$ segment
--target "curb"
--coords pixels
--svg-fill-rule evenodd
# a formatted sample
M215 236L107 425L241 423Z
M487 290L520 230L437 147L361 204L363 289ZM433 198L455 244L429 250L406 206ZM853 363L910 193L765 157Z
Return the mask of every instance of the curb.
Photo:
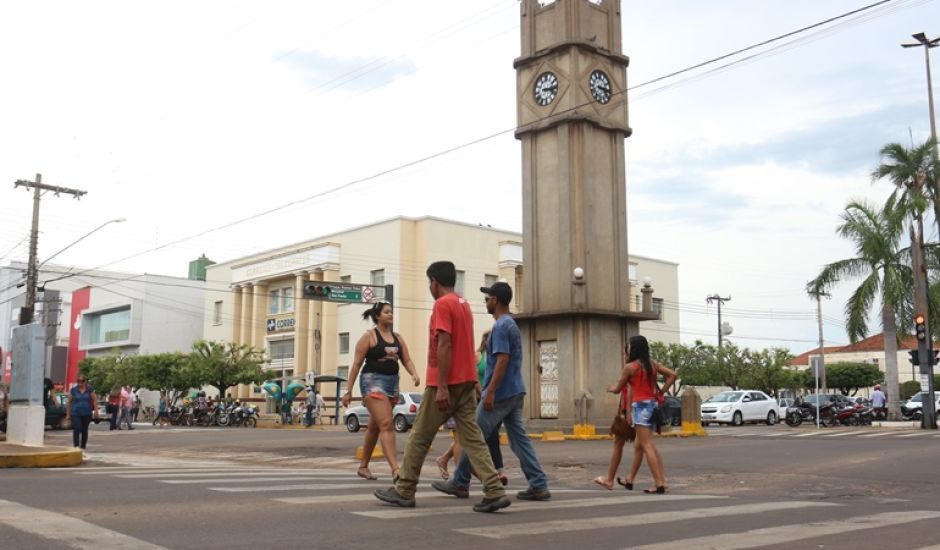
M0 468L45 468L72 467L81 465L83 461L81 450L67 447L27 447L16 445L6 445L20 452L4 454L8 449L0 449Z

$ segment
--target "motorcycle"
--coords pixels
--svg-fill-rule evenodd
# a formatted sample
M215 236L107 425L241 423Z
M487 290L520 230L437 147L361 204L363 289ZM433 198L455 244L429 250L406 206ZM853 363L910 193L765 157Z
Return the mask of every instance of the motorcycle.
M872 425L875 418L874 411L872 407L860 404L856 406L856 410L858 417L858 421L860 425Z
M816 415L816 405L800 401L792 406L787 408L785 421L788 426L795 427L799 426L805 421L815 423ZM833 410L833 403L829 402L819 406L820 422L821 426L833 425L836 422Z
M853 404L838 408L835 412L835 423L837 423L848 426L855 426L859 424L859 416L856 408Z

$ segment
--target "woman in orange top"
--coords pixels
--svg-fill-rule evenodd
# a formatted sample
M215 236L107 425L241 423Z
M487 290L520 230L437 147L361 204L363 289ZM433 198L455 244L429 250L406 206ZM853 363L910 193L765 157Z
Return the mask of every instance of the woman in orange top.
M610 393L626 392L626 398L622 401L631 405L626 410L626 422L635 427L634 457L630 475L624 479L617 478L617 482L629 490L633 490L633 481L645 456L654 481L654 488L644 490L645 493L662 494L666 492L666 481L662 459L653 441L652 433L655 428L652 421L655 410L659 405L659 398L676 380L675 372L657 362L651 361L648 341L642 336L635 336L630 338L626 351L628 358L618 382L607 388ZM611 489L622 455L623 440L616 440L607 478L596 478L595 482ZM664 376L664 384L662 390L657 386L656 378L658 373Z

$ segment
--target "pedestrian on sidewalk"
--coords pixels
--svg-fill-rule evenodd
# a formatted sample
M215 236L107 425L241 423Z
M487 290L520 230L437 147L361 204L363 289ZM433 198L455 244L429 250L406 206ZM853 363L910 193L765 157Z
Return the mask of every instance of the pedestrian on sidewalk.
M426 271L429 282L429 290L435 301L432 311L429 326L428 364L426 375L426 386L412 432L407 444L398 479L394 486L373 492L378 499L402 507L414 507L416 489L422 466L437 432L448 418L454 417L461 444L484 484L484 499L472 508L479 512L494 512L511 504L498 477L481 431L475 420L477 376L474 361L474 342L473 315L469 303L455 292L456 268L451 261L439 261L431 264Z
M634 455L630 473L625 479L617 478L617 483L632 491L634 480L645 457L654 482L653 488L644 489L644 493L655 494L663 494L668 490L662 458L653 441L652 432L658 425L655 420L661 398L677 379L674 371L651 359L648 341L642 336L635 336L630 338L626 351L628 358L618 382L608 387L608 392L615 393L627 392L623 402L631 404L626 413L627 423L634 426L636 434L634 445ZM594 482L611 489L622 454L622 446L616 439L607 478L596 478ZM660 373L665 379L661 389L657 383L657 377Z
M476 421L485 438L490 439L495 434L498 447L498 427L502 422L505 426L511 449L520 461L520 465L528 483L528 488L517 493L517 498L524 500L546 501L551 499L547 477L538 460L530 439L526 432L523 419L523 408L526 392L522 372L522 350L521 333L510 312L512 289L508 283L496 282L492 286L479 289L484 293L487 312L493 316L495 323L491 330L486 349L487 362L483 387L482 401L476 409ZM437 490L461 498L467 498L471 472L469 459L465 453L451 481L433 481L432 486Z
M311 385L306 388L306 401L305 422L305 426L309 427L314 424L314 410L316 407L316 400L317 394L314 387Z
M876 419L881 420L887 419L886 396L882 390L880 384L875 384L871 397L871 401L873 409L874 410Z
M420 378L417 373L407 345L401 335L393 331L393 312L391 304L380 301L364 311L361 318L372 321L374 328L365 332L357 342L347 390L341 398L342 406L347 408L351 400L351 386L358 377L363 404L369 412L369 419L364 436L363 453L357 472L358 476L368 480L378 479L368 468L375 445L379 442L390 467L393 480L398 477L399 467L393 421L393 409L399 397L399 372L401 363L410 375L415 386L420 386Z
M112 389L109 395L106 411L110 414L109 425L110 423L109 430L120 429L119 424L121 413L121 385L115 385Z
M134 430L132 417L133 401L132 394L129 386L124 386L121 390L120 394L121 398L121 409L120 407L121 414L118 423L118 428L119 430L122 423L126 422L128 430Z
M168 404L169 397L165 392L161 392L158 405L158 413L152 424L162 427L170 423L168 412L169 410L169 402Z
M97 399L93 388L87 384L87 378L84 374L80 374L77 381L77 385L71 389L66 406L66 421L71 422L73 434L73 446L82 450L83 458L87 458L84 452L87 446L89 426L93 418L97 419L99 415L97 408Z

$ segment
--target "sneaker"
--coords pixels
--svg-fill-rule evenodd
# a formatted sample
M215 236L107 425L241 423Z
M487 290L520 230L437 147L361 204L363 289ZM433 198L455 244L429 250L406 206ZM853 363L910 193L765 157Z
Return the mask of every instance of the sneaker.
M433 488L443 493L454 496L458 498L467 498L470 496L467 488L460 487L456 485L451 481L435 480L430 484Z
M408 499L399 494L394 487L389 487L391 488L375 490L373 494L375 497L384 502L396 505L400 507L411 508L415 508L415 498Z
M496 512L498 510L510 506L511 502L505 495L493 498L485 498L479 503L473 506L473 510L477 512L488 513Z
M83 460L88 460L88 455L84 452L82 452L82 456Z
M546 501L551 500L551 494L548 489L538 490L531 487L517 493L517 498L521 500L536 501Z

